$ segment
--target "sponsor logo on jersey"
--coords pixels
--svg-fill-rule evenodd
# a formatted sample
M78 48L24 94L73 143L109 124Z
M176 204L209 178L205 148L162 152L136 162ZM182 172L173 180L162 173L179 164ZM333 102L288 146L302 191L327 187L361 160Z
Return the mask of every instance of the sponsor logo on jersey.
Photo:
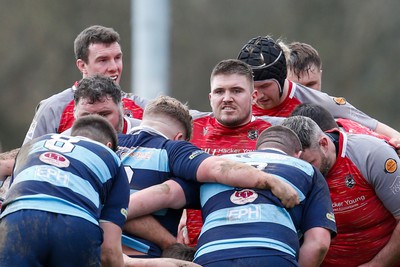
M231 195L230 199L232 203L239 205L241 205L254 202L257 199L258 195L254 190L248 189L242 189L244 190L236 191Z
M351 176L353 175L347 175L345 178L345 183L348 188L353 188L355 184L355 181L353 177Z
M127 217L128 213L127 209L123 208L121 208L121 213L126 219Z
M335 217L333 213L331 212L326 214L326 218L334 222L335 222Z
M336 104L341 105L345 105L346 103L346 99L343 97L333 97L333 100Z
M249 130L248 133L248 138L252 140L254 140L258 138L258 130Z
M227 220L231 222L246 222L259 221L261 218L261 210L260 206L254 205L248 205L246 206L236 207L232 209L228 209L227 214Z
M39 156L39 159L43 162L60 168L64 168L69 166L70 165L70 161L67 158L60 154L53 152L45 152Z
M366 198L364 195L360 195L362 196L358 196L352 199L347 199L343 201L337 202L332 202L332 206L334 213L347 211L352 210L365 206L367 203L365 202Z
M385 163L384 169L385 173L394 173L397 169L397 163L395 159L390 158L386 160Z
M189 157L190 160L193 159L198 156L207 152L204 151L199 149L199 150L192 152L192 153Z
M395 195L400 192L400 178L398 175L395 180L391 186L390 185L390 189L394 195Z

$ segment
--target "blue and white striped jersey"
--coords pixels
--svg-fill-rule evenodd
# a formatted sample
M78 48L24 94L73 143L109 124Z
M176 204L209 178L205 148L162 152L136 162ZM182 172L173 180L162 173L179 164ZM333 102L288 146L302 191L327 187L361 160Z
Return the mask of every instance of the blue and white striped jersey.
M196 178L197 171L199 166L209 155L199 148L188 142L184 141L176 141L167 139L163 134L149 127L139 127L131 134L125 135L121 134L118 136L119 144L119 154L127 172L130 183L131 194L148 187L162 183L169 179L172 179L179 183L185 193L187 206L199 207L199 185ZM152 215L172 234L176 237L179 221L182 214L182 209L165 209ZM161 249L156 245L146 240L124 233L124 244L158 258L161 254ZM141 249L135 245L137 240L146 244L148 246Z
M279 199L268 190L236 188L219 184L209 183L201 185L201 201L204 223L198 244L198 249L195 256L195 262L201 265L220 260L225 260L237 258L252 257L274 255L290 256L294 261L298 258L299 246L299 240L304 232L314 227L323 227L335 234L336 228L327 184L321 173L308 163L302 160L288 156L276 150L265 150L246 153L223 155L224 157L249 164L261 170L268 172L289 183L297 190L301 203L292 209L285 209Z
M98 225L100 220L109 221L114 223L122 228L126 219L129 196L128 181L124 169L118 156L110 149L101 143L82 137L74 137L57 134L49 134L38 138L23 146L17 157L16 164L14 168L11 186L4 202L1 217L16 211L24 209L30 209L46 211L80 217Z

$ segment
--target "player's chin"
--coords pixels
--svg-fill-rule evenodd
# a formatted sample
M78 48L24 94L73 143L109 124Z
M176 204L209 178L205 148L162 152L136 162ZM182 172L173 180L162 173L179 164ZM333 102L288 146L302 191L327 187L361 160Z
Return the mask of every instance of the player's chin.
M240 119L236 116L222 116L219 122L223 125L227 127L235 127L239 125Z
M268 100L264 100L262 101L257 101L257 104L260 108L265 109L270 109L274 107L273 103L271 103L273 102Z

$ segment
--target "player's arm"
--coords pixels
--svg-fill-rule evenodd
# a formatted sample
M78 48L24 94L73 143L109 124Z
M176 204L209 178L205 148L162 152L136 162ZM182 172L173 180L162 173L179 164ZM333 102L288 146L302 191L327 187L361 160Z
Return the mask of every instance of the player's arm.
M400 227L399 223L400 219L400 196L395 189L399 183L398 179L400 176L399 160L395 151L388 145L380 140L373 146L374 150L371 151L368 156L368 160L364 160L366 166L364 167L366 170L362 169L363 174L374 189L377 195L383 204L393 215L397 222L397 225L393 231L391 237L388 242L376 255L369 263L370 264L376 264L380 266L393 266L400 260ZM365 264L359 266L373 266ZM361 155L364 151L360 151Z
M153 258L149 259L129 258L128 256L124 255L125 267L201 267L201 266L195 263L187 261L177 259L167 258Z
M122 254L121 239L122 231L120 227L113 223L104 221L105 222L100 222L100 226L103 231L103 242L101 246L101 266L106 266L115 267L124 266L124 263Z
M130 195L130 203L127 220L124 226L124 230L129 233L140 237L155 243L163 249L177 242L176 238L168 231L156 220L151 216L142 216L147 215L164 208L180 208L184 206L186 202L185 195L181 186L176 182L172 180L168 180L162 184L155 185L139 191Z
M213 156L205 159L200 165L197 171L197 180L200 182L214 182L229 185L234 187L255 188L271 190L274 195L280 199L285 207L290 208L298 204L299 204L299 198L297 193L293 187L287 183L272 175L257 169L247 164L237 162L217 156Z
M124 225L124 231L130 234L140 237L156 244L162 249L164 249L173 244L177 242L176 237L175 237L157 221L152 215L147 215L136 218L128 220L126 222Z
M48 100L42 100L39 104L36 110L35 115L32 121L28 131L22 144L24 144L33 139L40 136L50 133L56 133L60 119L56 117L56 112L52 106L52 102Z
M186 204L186 200L184 192L181 186L176 182L172 180L168 180L161 184L155 185L139 191L134 193L130 195L130 203L128 211L128 221L134 218L149 214L161 209L166 208L172 208L177 209L182 208Z
M330 245L331 239L331 232L324 228L320 227L312 228L305 232L304 237L304 242L300 248L299 257L299 265L302 267L316 267L320 266L328 251Z
M14 165L16 156L18 153L20 149L18 148L5 152L0 154L0 180L2 180L2 178L9 176L12 174L12 170Z
M377 126L374 131L378 133L386 136L390 138L395 138L399 139L400 138L400 134L398 131L383 123L378 121Z
M390 143L396 148L397 152L397 153L400 157L400 133L394 129L384 123L378 122L375 132L381 134L390 138Z
M177 239L178 243L183 243L181 244L189 245L190 244L190 240L188 235L187 224L187 210L185 209L182 214L178 227Z
M0 160L0 181L4 180L6 177L11 175L12 174L12 170L15 162L15 159L7 159L3 160Z

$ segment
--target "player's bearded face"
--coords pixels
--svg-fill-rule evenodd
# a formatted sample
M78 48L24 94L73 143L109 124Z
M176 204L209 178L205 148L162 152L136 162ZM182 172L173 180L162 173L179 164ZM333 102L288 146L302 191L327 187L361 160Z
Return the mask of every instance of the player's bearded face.
M251 84L243 75L232 74L230 75L218 75L213 78L211 84L211 92L209 95L210 103L216 120L221 124L227 127L235 127L243 125L247 123L251 120L252 89Z
M320 170L321 173L325 176L327 175L332 165L332 163L327 156L322 150L319 146L315 148L311 148L305 149L301 155L301 159L302 159L310 163L315 167Z
M93 103L85 99L80 100L78 104L75 107L75 117L78 118L84 116L93 114L97 114L103 117L109 121L116 131L120 133L123 127L123 115L122 106L118 106L112 99L111 97L105 97L101 100Z

